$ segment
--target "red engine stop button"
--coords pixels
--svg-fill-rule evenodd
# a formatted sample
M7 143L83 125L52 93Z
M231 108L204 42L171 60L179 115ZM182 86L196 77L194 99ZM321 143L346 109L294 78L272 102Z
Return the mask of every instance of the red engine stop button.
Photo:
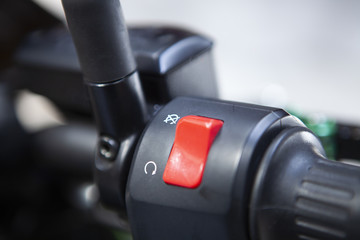
M180 119L177 124L174 143L163 175L163 180L168 184L170 184L188 188L195 188L199 186L201 182L205 166L210 148L216 136L223 125L223 121L211 118L189 115L191 116L186 116Z

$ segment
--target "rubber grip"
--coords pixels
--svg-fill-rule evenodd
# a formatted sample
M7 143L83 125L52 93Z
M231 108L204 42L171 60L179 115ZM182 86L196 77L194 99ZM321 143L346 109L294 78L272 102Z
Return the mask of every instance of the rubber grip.
M342 239L353 240L360 240L360 232L358 226L360 219L360 168L329 160L324 157L324 152L319 141L310 131L303 128L285 130L272 144L265 155L261 164L260 169L255 181L250 210L250 224L252 239L271 240L338 240Z

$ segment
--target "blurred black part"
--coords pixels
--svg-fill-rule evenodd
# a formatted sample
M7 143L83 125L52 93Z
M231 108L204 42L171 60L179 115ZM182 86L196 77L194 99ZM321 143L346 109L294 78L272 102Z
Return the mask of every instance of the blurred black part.
M0 141L1 145L0 150L0 165L2 170L10 168L19 167L24 167L30 163L27 159L28 151L30 148L29 136L24 130L18 121L16 116L12 93L6 83L5 83L0 80Z
M33 2L28 0L1 0L0 3L0 70L8 67L11 63L11 56L25 36L31 31L41 28L46 28L54 25L60 22L55 18L42 9Z
M92 165L95 152L97 137L97 132L94 125L84 123L80 124L70 124L46 129L33 135L33 149L32 147L33 156L37 164L45 168L49 168L53 171L71 175L71 176L81 178L81 176L91 180L93 172L93 167Z
M12 181L11 186L3 188L6 182L2 180L1 204L7 207L2 207L2 214L0 218L0 237L7 239L81 239L116 239L109 228L99 223L90 210L78 209L71 205L67 199L69 193L68 190L74 183L60 175L54 175L40 169L32 169L32 171L22 172L22 176L16 174L13 178L6 176L7 181Z
M171 27L160 26L156 27L152 26L139 26L137 27L129 27L129 33L131 46L134 53L139 70L146 74L150 74L159 75L167 73L181 64L195 57L205 51L209 50L212 46L212 42L208 39L198 34L184 29Z
M350 125L342 123L338 123L336 136L337 150L337 154L336 159L349 159L360 160L360 126Z
M116 231L127 226L116 220L110 225L104 219L116 219L109 212L97 206L98 198L90 190L92 179L92 165L96 140L96 130L94 125L72 123L68 125L54 127L29 135L22 136L15 131L14 136L18 142L28 140L25 145L29 148L25 150L18 147L11 155L21 154L20 161L13 163L14 158L5 158L1 155L0 184L1 189L0 196L1 209L0 222L0 239L35 239L39 240L46 239L81 239L85 238L90 240L103 239L116 240ZM5 104L3 100L6 95L1 92L1 104ZM2 151L8 149L7 144L4 148L0 148ZM1 136L2 144L4 145L4 136ZM4 133L3 124L0 132ZM0 114L3 118L7 114ZM4 89L2 83L0 90Z
M178 96L183 95L205 97L217 97L218 95L211 52L212 42L208 39L199 35L182 29L166 27L147 27L134 27L129 29L130 41L138 66L141 81L147 102L151 104L163 104ZM16 68L12 73L11 84L17 88L26 88L48 97L66 112L72 112L86 116L91 116L89 99L83 84L82 76L74 45L67 29L63 26L58 26L48 30L35 31L28 36L16 53L14 57Z

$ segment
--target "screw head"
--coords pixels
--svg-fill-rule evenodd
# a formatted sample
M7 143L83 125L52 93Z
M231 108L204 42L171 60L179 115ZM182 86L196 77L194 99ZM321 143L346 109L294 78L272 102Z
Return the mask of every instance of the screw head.
M101 158L112 161L115 160L119 147L119 145L117 141L112 138L108 136L101 136L98 143L98 153Z

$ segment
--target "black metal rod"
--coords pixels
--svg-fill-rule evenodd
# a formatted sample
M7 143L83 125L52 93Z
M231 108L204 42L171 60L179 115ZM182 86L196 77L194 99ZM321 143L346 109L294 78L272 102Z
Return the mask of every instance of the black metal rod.
M141 131L147 118L146 106L142 89L136 70L136 65L129 42L129 38L120 3L118 0L63 0L63 5L71 34L73 38L78 54L85 82L89 89L93 112L94 113L100 135L111 137L120 142L128 137Z
M130 46L127 28L124 20L120 3L118 0L62 0L63 6L70 31L74 41L78 54L85 81L93 83L107 83L119 80L129 75L135 71L136 65Z
M128 174L132 157L138 138L144 127L148 117L145 100L138 75L134 58L130 47L128 34L120 4L118 0L63 0L63 5L68 23L77 51L85 82L88 87L94 115L96 120L99 137L95 159L95 180L98 185L103 203L123 211L125 207L125 192Z

